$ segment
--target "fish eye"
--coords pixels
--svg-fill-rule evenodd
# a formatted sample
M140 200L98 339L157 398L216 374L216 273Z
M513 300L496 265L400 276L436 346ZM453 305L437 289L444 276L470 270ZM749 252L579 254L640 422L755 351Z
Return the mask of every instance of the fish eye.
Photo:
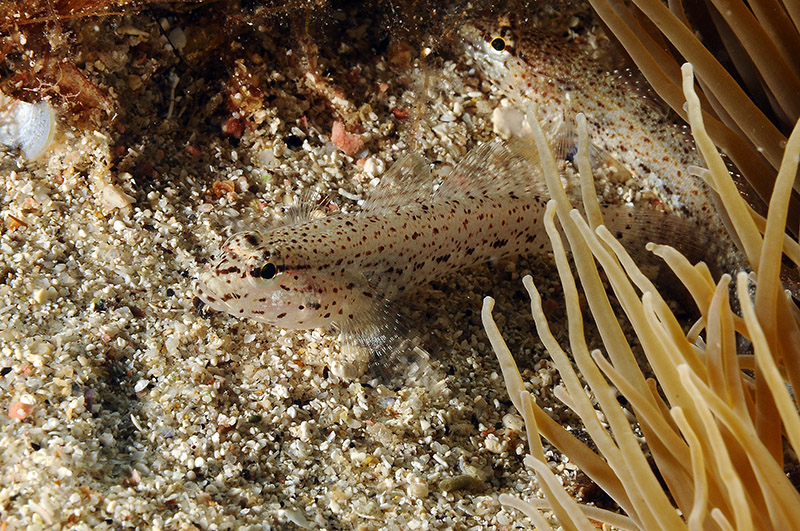
M252 272L252 276L259 277L265 279L271 279L279 272L275 264L271 262L268 262L257 268L254 268Z
M490 42L490 46L497 52L503 52L506 47L506 42L504 38L500 36L495 36L497 37L492 38Z

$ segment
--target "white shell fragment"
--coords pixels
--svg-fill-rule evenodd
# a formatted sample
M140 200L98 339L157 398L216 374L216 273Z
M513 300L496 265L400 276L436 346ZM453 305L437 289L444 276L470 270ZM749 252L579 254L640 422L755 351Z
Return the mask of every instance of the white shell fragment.
M35 160L45 152L52 142L54 136L56 123L54 110L47 101L32 103L16 100L0 94L0 143L12 149L19 148L27 160Z
M515 107L501 107L494 108L492 116L493 131L504 138L509 138L522 135L524 130L524 113Z
M100 191L100 197L101 203L106 210L109 211L116 209L124 210L129 208L133 201L133 198L124 193L120 188L112 184L104 183Z

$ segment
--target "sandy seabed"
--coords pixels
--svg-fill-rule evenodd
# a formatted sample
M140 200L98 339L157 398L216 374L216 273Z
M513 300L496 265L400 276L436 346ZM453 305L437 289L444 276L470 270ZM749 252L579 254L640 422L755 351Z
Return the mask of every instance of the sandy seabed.
M53 147L38 161L28 162L12 151L0 157L0 211L4 222L0 242L0 519L1 529L510 529L530 526L524 517L497 504L499 493L536 496L532 474L521 465L526 448L523 422L509 400L478 315L484 295L497 298L495 316L540 404L571 420L551 394L554 372L536 340L520 278L533 272L556 321L563 313L557 278L548 255L485 264L432 284L401 303L411 306L443 384L434 392L422 385L387 386L378 379L341 380L327 368L341 352L335 334L322 330L292 332L203 310L191 289L198 272L228 236L244 228L267 227L309 190L329 198L329 210L355 211L393 161L413 149L435 162L434 173L448 171L475 143L493 138L492 112L504 98L475 72L456 49L419 61L420 44L394 37L380 50L358 44L374 22L365 15L332 11L347 35L335 48L318 47L313 57L278 23L257 42L215 43L201 18L148 13L100 18L75 35L74 62L115 108L88 126L75 124L59 107L59 129ZM551 454L566 483L592 501L591 487L561 455ZM331 142L333 123L339 119L363 146L348 156L343 142ZM30 405L28 418L12 419L8 410L18 403ZM228 70L222 81L201 74L211 64ZM215 63L195 58L204 54L224 57Z

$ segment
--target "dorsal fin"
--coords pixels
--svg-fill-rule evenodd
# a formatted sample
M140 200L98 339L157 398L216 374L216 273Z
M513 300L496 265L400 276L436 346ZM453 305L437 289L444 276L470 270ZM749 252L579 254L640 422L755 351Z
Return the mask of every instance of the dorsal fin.
M321 195L318 191L306 189L302 192L300 197L297 202L285 208L284 212L280 219L270 227L271 229L299 224L315 218L326 216L325 210L330 197Z
M529 137L519 137L506 142L497 140L485 143L470 151L442 183L435 195L436 200L447 200L470 196L476 197L498 195L506 195L511 192L518 195L542 194L546 192L546 186L540 170L535 146Z
M438 188L425 159L416 154L409 154L397 161L384 176L377 187L366 200L362 208L363 212L394 210L416 201L448 200L471 196L476 197L514 194L519 196L548 194L541 171L535 144L530 136L521 136L507 141L495 140L480 145L469 152L443 180ZM552 139L558 160L571 160L576 151L577 137L573 126L562 124L554 133ZM594 167L610 164L625 168L608 153L595 145L590 145L590 155Z
M393 210L419 200L429 200L433 194L435 181L430 171L428 162L422 157L414 152L403 157L393 164L387 173L382 177L380 182L363 204L362 211L367 212L373 212L381 210Z

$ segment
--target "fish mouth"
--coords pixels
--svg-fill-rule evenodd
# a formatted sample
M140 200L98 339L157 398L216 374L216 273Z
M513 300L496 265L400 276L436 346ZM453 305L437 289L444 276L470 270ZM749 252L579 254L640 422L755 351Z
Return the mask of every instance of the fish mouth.
M233 313L233 309L230 305L223 301L222 296L212 287L213 281L213 276L206 271L203 271L195 282L193 288L195 295L207 306L212 309L217 311Z
M271 317L287 311L288 306L279 298L275 299L275 293L270 294L258 289L252 278L242 279L239 275L235 276L233 285L230 281L230 275L219 275L214 265L210 264L199 274L193 286L193 291L204 304L212 310L242 318L246 318L275 325L275 320Z
M195 294L209 307L218 311L236 314L240 308L237 303L241 298L241 291L248 292L246 287L239 285L233 285L231 282L231 274L220 275L220 263L215 262L206 265L200 273L193 287ZM237 276L236 280L240 282L242 279Z

